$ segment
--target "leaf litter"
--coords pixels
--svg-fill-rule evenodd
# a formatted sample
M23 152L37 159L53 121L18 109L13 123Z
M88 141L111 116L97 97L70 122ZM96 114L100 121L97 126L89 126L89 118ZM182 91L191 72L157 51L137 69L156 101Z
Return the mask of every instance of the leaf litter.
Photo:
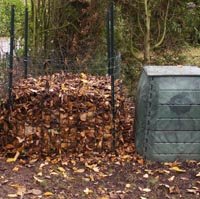
M115 140L117 153L122 146L126 150L134 150L131 145L126 145L133 140L132 128L133 124L133 104L126 96L125 92L121 88L122 82L116 79L115 86L115 105L116 103L115 129L116 135L114 140L112 133L112 117L111 98L110 77L106 77L87 75L83 73L79 74L65 73L63 72L50 75L42 76L35 78L31 77L27 79L23 79L13 86L13 103L12 110L8 109L8 100L5 99L1 105L0 120L0 132L4 141L0 150L8 156L7 162L15 162L19 156L29 157L33 155L37 156L33 160L41 156L46 156L54 154L58 154L62 155L68 153L85 153L93 151L111 151L113 146L112 144Z
M168 163L154 163L146 161L134 152L134 145L131 137L132 133L133 113L123 95L117 95L117 105L121 112L117 112L117 121L116 125L118 134L118 138L116 148L117 155L112 153L111 148L112 139L110 121L111 117L110 112L110 93L109 78L88 76L84 74L78 75L61 73L50 76L39 77L38 79L30 78L19 83L14 89L14 105L11 113L6 108L6 103L2 106L3 110L0 114L0 123L3 128L3 135L7 136L7 140L3 145L1 153L3 157L8 156L7 159L2 158L0 162L0 171L3 171L0 177L0 198L44 198L86 198L110 198L192 198L196 198L200 197L200 183L199 179L200 167L200 163L196 161L192 161ZM8 128L11 123L12 131ZM8 114L11 114L8 122ZM55 120L59 116L59 121Z

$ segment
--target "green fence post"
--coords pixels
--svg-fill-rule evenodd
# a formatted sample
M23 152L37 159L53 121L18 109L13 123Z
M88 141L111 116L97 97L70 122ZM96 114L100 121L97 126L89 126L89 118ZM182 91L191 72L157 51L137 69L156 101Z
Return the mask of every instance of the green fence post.
M24 18L25 23L23 24L25 24L24 31L24 77L27 78L28 72L28 8L26 4L25 11L25 20Z
M110 40L111 42L110 34L111 36L110 31L110 7L107 12L107 50L108 64L108 75L111 75L111 43Z
M13 57L14 47L15 27L14 21L15 19L15 7L13 4L11 7L11 12L10 29L10 47L9 64L9 86L8 84L9 88L8 94L9 100L9 107L12 108L12 94L13 78Z
M107 18L107 31L108 53L108 73L111 77L111 99L112 123L112 127L113 145L113 150L115 150L116 141L115 118L115 77L114 73L115 61L114 44L114 4L113 0L110 1L110 3Z

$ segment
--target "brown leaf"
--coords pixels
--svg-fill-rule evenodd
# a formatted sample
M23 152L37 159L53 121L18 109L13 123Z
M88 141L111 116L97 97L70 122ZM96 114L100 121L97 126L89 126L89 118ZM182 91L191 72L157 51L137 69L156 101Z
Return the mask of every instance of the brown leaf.
M180 193L180 191L178 187L179 186L170 186L169 189L169 193L171 194L173 194L171 193L176 194Z
M92 193L94 192L90 189L88 188L84 189L83 192L87 195L91 194Z
M29 158L33 154L37 154L30 163L34 163L34 159L38 159L40 155L45 156L60 155L73 152L77 154L100 150L107 151L111 149L113 140L112 131L112 118L110 102L111 97L110 88L110 77L94 76L83 74L76 74L60 72L50 75L46 75L33 78L22 79L15 84L13 90L13 108L11 113L6 107L7 102L1 104L0 119L0 125L2 128L2 133L1 137L5 137L5 140L12 140L8 143L3 143L2 145L5 151L10 150L9 153L16 153L16 150ZM115 81L116 106L119 111L116 112L116 132L122 135L116 137L116 147L120 155L124 161L132 159L125 154L132 155L134 147L130 144L133 120L133 113L130 107L134 107L130 99L125 99L123 91L119 89L121 83L120 79ZM92 170L98 173L100 169L96 166ZM138 163L144 164L144 159L138 159ZM13 159L8 159L8 162L15 162L17 158ZM6 118L10 118L8 122Z
M65 172L65 169L62 167L58 167L58 170L61 172Z
M170 170L183 173L184 172L185 172L187 171L180 168L178 166L174 166L170 168Z
M131 184L126 184L125 186L126 188L130 188L131 186Z
M35 176L34 177L34 178L36 181L41 183L45 181Z
M9 158L5 161L9 163L14 162L17 160L20 154L18 151L17 151L14 157L15 158Z
M7 196L10 198L18 198L18 195L16 194L8 194Z
M140 191L145 192L147 193L153 191L149 188L144 188L138 187Z
M78 169L74 167L73 169L75 173L84 173L85 171L85 169Z
M143 177L144 178L149 178L149 175L148 174L144 174Z
M196 195L199 191L200 193L200 189L196 187L191 187L193 188L187 189L188 194L189 193L191 193Z
M196 177L200 177L200 171L197 175L196 173Z
M118 199L119 198L117 193L113 192L111 192L109 193L110 199Z
M17 172L19 171L19 167L17 166L15 166L12 170L12 171Z
M101 196L96 199L110 199L109 196Z
M15 193L19 196L23 197L26 192L26 188L27 187L21 186L17 188L17 193Z
M51 192L46 192L42 195L47 196L52 196L55 195Z
M144 159L143 158L139 158L136 160L137 162L138 163L141 165L144 165Z
M80 114L80 120L84 122L87 120L87 113L84 113Z
M176 176L170 176L172 177L168 178L169 183L170 182L174 181L175 177Z
M34 195L38 196L42 194L42 191L38 189L33 189L28 191L30 192L28 193L32 193Z

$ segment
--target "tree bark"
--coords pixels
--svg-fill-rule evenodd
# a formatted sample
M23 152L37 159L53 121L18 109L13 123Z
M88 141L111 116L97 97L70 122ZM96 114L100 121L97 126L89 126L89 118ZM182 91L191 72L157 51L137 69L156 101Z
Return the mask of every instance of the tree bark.
M150 42L151 36L150 32L151 18L151 11L148 6L148 0L144 0L145 12L145 28L144 43L144 62L145 64L149 64L150 62L150 50L151 46Z

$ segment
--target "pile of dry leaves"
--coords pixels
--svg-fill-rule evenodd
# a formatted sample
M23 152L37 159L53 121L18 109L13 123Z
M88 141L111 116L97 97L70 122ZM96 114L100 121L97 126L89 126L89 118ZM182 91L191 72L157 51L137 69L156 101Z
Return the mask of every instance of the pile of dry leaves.
M56 73L56 74L38 77L37 79L33 78L24 79L17 83L13 90L13 107L11 111L6 107L6 102L1 105L0 119L1 147L8 153L18 152L22 155L29 155L33 154L44 155L48 155L52 153L60 153L77 152L79 153L91 151L108 151L112 149L113 138L112 133L113 124L112 121L110 77L101 77L86 75L82 73L78 75L74 74ZM123 146L127 147L126 144L132 141L132 137L133 113L130 104L124 96L120 84L122 83L118 79L115 83L115 109L116 113L115 122L115 140L117 149Z

